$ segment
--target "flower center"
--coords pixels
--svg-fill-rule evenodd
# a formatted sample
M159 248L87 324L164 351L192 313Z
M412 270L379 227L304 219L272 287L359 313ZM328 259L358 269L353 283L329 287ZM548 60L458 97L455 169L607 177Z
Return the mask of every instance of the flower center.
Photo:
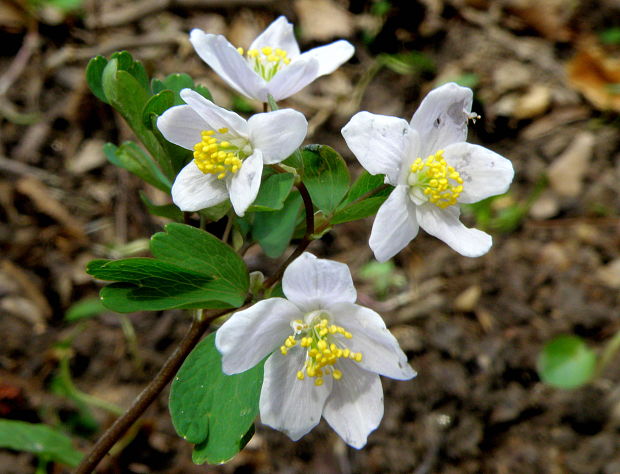
M318 310L316 315L310 314L310 325L298 319L291 324L294 334L287 337L280 349L282 354L286 355L289 349L298 344L306 350L306 358L303 368L297 372L297 379L302 380L307 376L313 378L315 385L319 386L323 384L323 377L331 375L336 381L342 378L342 372L333 366L341 358L349 359L360 363L362 359L362 352L355 353L346 347L345 340L353 337L351 333L347 331L342 327L330 323L324 312Z
M241 167L245 154L240 149L229 142L224 140L222 135L228 133L228 128L222 128L217 131L211 130L206 130L201 132L201 136L202 140L194 145L194 161L202 173L216 174L218 179L224 179L230 173L234 174L238 172Z
M247 60L255 71L266 81L270 81L281 68L287 65L291 62L287 52L279 48L274 48L266 46L259 49L251 49L247 51L246 56ZM237 48L237 51L243 56L244 52L243 48Z
M444 150L439 150L434 155L430 155L424 160L418 157L413 163L410 168L410 173L408 177L409 193L414 202L420 203L429 201L442 209L457 203L457 199L463 190L463 180L458 172L451 166L447 164L443 156Z

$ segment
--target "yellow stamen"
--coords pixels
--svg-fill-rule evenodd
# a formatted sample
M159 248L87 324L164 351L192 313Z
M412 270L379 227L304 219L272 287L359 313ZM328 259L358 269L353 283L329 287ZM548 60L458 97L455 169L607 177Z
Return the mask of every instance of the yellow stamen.
M427 197L427 200L442 209L455 204L463 189L463 180L458 172L452 166L448 165L443 156L443 150L439 150L434 155L430 155L424 160L421 158L417 158L410 167L410 174L408 178L408 183L411 189L410 193L415 191L415 189L420 189L423 195Z
M265 46L259 49L250 49L246 52L246 56L251 66L257 74L267 81L270 81L276 74L283 67L291 63L291 59L286 51L279 48L274 48L269 46ZM243 55L243 49L238 47L237 51Z
M230 173L234 174L238 172L241 167L244 156L229 141L221 140L215 136L216 132L214 130L206 130L201 132L201 141L195 144L193 156L197 166L203 173L216 175L218 179L224 179ZM223 134L228 134L228 128L220 128L216 133Z

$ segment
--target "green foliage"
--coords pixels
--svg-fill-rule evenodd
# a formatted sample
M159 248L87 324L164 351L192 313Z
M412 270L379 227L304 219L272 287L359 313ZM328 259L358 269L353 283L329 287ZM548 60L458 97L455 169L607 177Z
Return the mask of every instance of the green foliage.
M172 185L169 179L163 175L161 171L148 155L134 142L126 141L119 148L111 143L105 143L103 150L109 162L119 167L126 169L142 179L146 182L163 191L169 193Z
M385 297L390 289L394 287L402 287L406 285L406 279L403 275L399 273L393 261L390 260L385 262L381 262L373 261L366 264L360 269L359 275L362 279L372 283L374 292L381 298Z
M437 87L443 84L450 82L454 82L463 87L474 88L478 86L480 79L478 75L474 73L462 73L462 74L444 79L444 80L436 84Z
M184 103L178 93L184 88L191 88L211 100L210 92L204 87L195 85L191 77L185 74L173 74L162 80L154 79L150 82L147 74L140 61L134 61L128 52L119 52L111 55L109 60L102 56L91 59L86 69L86 78L91 91L101 100L109 104L121 114L148 152L149 156L133 144L131 150L126 143L115 149L113 145L108 145L106 154L111 162L125 168L159 189L169 192L170 188L169 184L184 165L191 160L191 152L171 143L164 139L156 126L157 117L170 107ZM116 151L116 155L125 153L132 156L114 156Z
M65 314L65 321L72 322L97 316L103 313L107 310L99 298L86 298L75 303L69 308Z
M217 308L238 307L242 305L248 292L249 282L248 272L243 261L231 248L207 232L182 224L173 223L166 226L166 232L157 233L152 237L150 247L154 258L132 258L114 261L102 260L92 261L87 267L87 272L96 278L117 282L102 288L101 293L102 302L107 308L121 313L145 310L161 310L175 308Z
M587 383L595 372L597 360L596 354L590 349L581 338L571 335L562 335L547 343L538 358L537 368L539 375L544 382L557 388L570 389L579 387Z
M25 451L33 453L43 460L57 462L74 467L78 465L82 457L82 453L73 448L71 439L62 433L44 424L37 424L18 421L0 419L0 447L21 451Z
M423 73L434 73L436 69L436 66L433 60L425 54L417 51L409 51L409 52L394 54L381 54L376 58L380 64L397 73L403 75L411 75Z
M331 214L342 200L348 191L350 180L348 168L342 156L329 146L323 145L307 145L301 152L303 164L302 180L308 190L315 206L326 214Z
M263 212L255 214L252 229L252 236L260 245L267 256L275 258L281 255L286 249L293 235L302 206L302 198L298 192L292 192L286 199L281 210L273 212Z
M247 212L262 211L271 211L283 209L285 199L287 198L292 188L294 181L294 176L289 173L283 173L279 174L274 174L266 178L264 176L256 199Z
M616 26L604 30L598 33L598 36L601 43L611 45L615 45L620 44L620 27Z
M383 186L384 175L371 175L365 170L353 184L346 196L330 220L331 224L336 224L365 218L375 214L379 208L387 198L394 187L388 186L375 193L374 191Z
M229 376L222 373L221 356L215 346L215 334L212 334L197 345L185 361L174 380L170 392L169 408L174 426L178 434L188 441L195 444L193 460L196 464L209 463L213 464L222 463L230 459L243 448L253 433L253 422L258 413L258 404L263 375L263 362L243 373Z

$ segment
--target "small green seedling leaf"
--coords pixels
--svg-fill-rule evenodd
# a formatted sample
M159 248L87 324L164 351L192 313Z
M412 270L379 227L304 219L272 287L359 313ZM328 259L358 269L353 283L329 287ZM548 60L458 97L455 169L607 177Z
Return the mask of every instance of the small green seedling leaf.
M211 334L195 347L183 364L172 384L170 395L169 406L173 424L178 434L189 442L196 444L192 460L198 464L207 463L216 464L226 462L239 452L251 437L253 422L258 413L258 404L263 375L263 362L243 373L229 376L222 373L221 356L215 346L215 334Z
M86 298L75 303L69 308L65 314L65 321L72 322L97 316L107 311L107 309L101 302L100 298Z
M44 424L38 424L9 420L0 420L0 447L5 448L33 453L45 460L57 462L68 465L72 467L76 467L83 457L82 453L75 449L72 445L71 439L62 433Z
M548 342L539 356L537 366L539 375L544 382L557 388L570 389L579 387L587 383L595 372L597 356L585 343L581 338L571 335L562 335Z
M302 179L315 205L326 214L330 214L340 203L348 191L350 180L348 168L342 156L333 149L325 145L308 145L302 149L303 171Z

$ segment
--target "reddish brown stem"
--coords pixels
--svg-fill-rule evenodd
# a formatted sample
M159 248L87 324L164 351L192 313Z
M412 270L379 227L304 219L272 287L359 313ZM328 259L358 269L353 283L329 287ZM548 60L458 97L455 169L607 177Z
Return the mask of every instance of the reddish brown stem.
M144 412L156 398L174 376L186 358L199 341L211 322L216 318L231 310L219 310L200 320L193 320L189 330L155 377L145 388L135 400L129 409L112 424L108 429L97 441L91 450L84 458L76 470L76 474L92 473L101 460Z

